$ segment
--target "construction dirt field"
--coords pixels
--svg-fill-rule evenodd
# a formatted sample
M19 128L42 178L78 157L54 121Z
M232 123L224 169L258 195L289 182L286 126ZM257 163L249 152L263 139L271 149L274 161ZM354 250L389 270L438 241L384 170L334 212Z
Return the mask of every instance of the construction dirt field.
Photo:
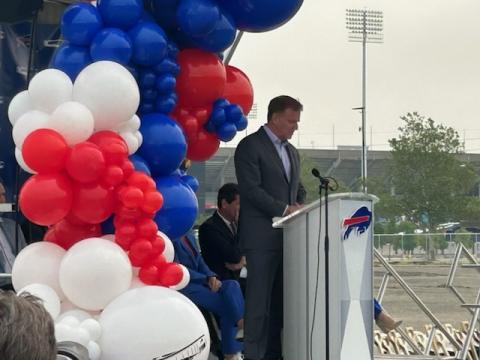
M443 323L449 323L458 328L461 321L471 320L471 313L460 306L461 302L450 289L445 287L450 269L450 264L434 264L430 263L412 264L394 263L390 263L399 274L437 318ZM419 330L424 330L424 325L432 323L392 276L390 279L382 303L383 307L394 317L403 320L402 326L412 326ZM480 287L480 270L473 268L463 268L459 266L456 272L453 284L458 291L464 298L467 303L474 303ZM386 271L383 267L376 263L374 269L374 277L375 283L374 295L377 295L379 286Z

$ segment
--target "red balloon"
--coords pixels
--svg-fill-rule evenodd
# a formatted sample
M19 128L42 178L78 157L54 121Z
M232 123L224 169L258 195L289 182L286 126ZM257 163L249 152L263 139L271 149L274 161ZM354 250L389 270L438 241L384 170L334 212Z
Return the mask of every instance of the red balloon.
M157 283L157 279L159 274L159 271L157 267L153 265L149 265L141 268L138 275L141 281L145 284L150 285L154 285Z
M104 186L107 187L114 187L120 184L124 179L124 172L119 166L113 165L107 167L105 172L101 181Z
M216 153L219 147L220 142L216 135L208 132L202 128L198 133L198 137L196 141L189 141L188 144L186 157L193 161L203 161L207 160Z
M223 95L226 82L226 73L224 65L215 54L198 49L185 49L179 52L177 60L180 67L180 71L176 79L176 89L179 105L189 107L200 107L211 103Z
M56 131L49 129L38 129L29 134L25 139L22 148L22 155L26 164L32 169L39 173L54 173L58 172L64 168L66 159L69 152L69 148L63 137Z
M120 194L119 192L119 198L125 207L132 208L137 208L141 206L143 202L144 198L143 192L138 188L133 186L128 186L128 187L124 189Z
M112 131L98 131L87 140L99 146L104 154L107 164L108 165L116 165L121 166L128 157L128 148L124 140L119 135Z
M77 144L73 147L66 161L66 169L69 175L75 180L82 183L89 183L98 180L103 174L105 170L105 158L100 148L96 145L90 142L85 141Z
M146 218L142 218L137 222L136 227L137 232L138 236L146 238L155 238L158 230L158 227L156 223L152 219Z
M129 257L131 262L133 266L139 267L145 265L152 256L152 243L147 240L143 239L139 239L132 243L129 253Z
M97 224L106 220L113 212L115 205L115 199L114 192L110 189L106 188L99 184L87 184L75 183L73 190L73 200L71 212L74 216L88 224Z
M156 189L156 185L153 179L145 173L137 171L135 171L127 178L127 183L132 186L136 187L140 189L144 192L151 190L155 190Z
M149 267L151 265L156 266L159 270L167 264L167 261L164 255L160 254L148 263Z
M115 240L117 244L121 246L124 250L128 251L136 237L136 229L135 225L131 222L120 222L117 215L114 219L115 231Z
M125 176L127 177L131 175L135 170L134 166L132 162L126 159L125 159L121 165L121 168L124 173Z
M164 200L162 194L159 192L155 190L144 193L144 201L141 207L142 211L143 211L148 214L154 213L159 210L160 210L163 205Z
M68 249L76 243L84 239L102 236L101 227L99 224L91 225L92 224L78 225L74 224L65 219L63 219L58 223L53 226L49 231L54 230L54 240L53 242L59 245L65 249ZM48 231L43 240L49 241L49 237L47 237Z
M253 103L254 96L252 84L246 74L239 69L233 66L227 65L226 67L227 81L224 92L223 97L232 103L237 104L242 108L244 114L247 115L250 111L252 107Z
M19 197L19 202L20 208L24 215L31 221L40 225L51 225L56 223L65 217L72 208L73 194L71 182L68 177L62 174L38 174L29 178L22 187Z
M152 253L158 256L160 255L161 256L164 258L162 254L165 248L165 242L163 238L159 236L155 236L151 242L152 244Z
M167 263L161 270L160 268L159 285L167 287L177 285L182 280L183 276L183 271L180 265L176 263Z

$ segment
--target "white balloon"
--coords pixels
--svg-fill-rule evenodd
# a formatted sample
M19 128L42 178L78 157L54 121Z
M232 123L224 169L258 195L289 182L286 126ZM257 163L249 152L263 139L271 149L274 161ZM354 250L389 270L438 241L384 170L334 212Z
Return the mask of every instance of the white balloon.
M59 323L55 325L55 337L57 342L70 341L74 336L73 334L75 330L71 327L66 324L60 323Z
M11 101L9 105L8 112L8 117L12 125L14 125L16 121L20 118L20 116L32 109L32 106L29 94L27 90L24 90L16 95Z
M51 242L41 241L29 245L23 249L17 256L12 268L12 284L16 291L28 285L36 283L47 285L52 288L61 299L65 298L59 282L59 269L62 259L66 252L63 248Z
M91 315L87 312L79 309L72 309L61 313L57 318L56 321L58 323L62 322L63 319L67 317L72 317L76 318L79 322L80 323L84 321L84 320L91 319Z
M137 110L139 104L140 98L139 90L136 81L127 69L117 63L109 61L99 61L88 66L82 70L75 81L73 88L73 99L83 104L88 107L94 116L96 130L111 130L115 129L122 123L131 119Z
M43 305L53 318L54 320L59 315L60 311L60 300L58 296L54 290L50 287L46 285L37 283L35 284L31 284L24 287L18 291L19 295L25 292L27 292L37 297L42 300Z
M101 326L99 322L93 319L85 319L80 325L80 327L85 328L83 329L87 330L90 335L90 340L96 341L101 335Z
M50 124L51 128L59 132L65 139L68 145L73 145L86 140L93 134L94 128L94 121L93 116L88 108L82 104L74 101L69 101L58 106L51 115L50 120Z
M22 169L27 172L31 174L35 174L38 173L26 165L25 160L24 162L23 156L20 150L16 147L15 150L15 157L17 162Z
M139 117L136 114L127 122L129 126L129 130L132 132L138 131L141 125L141 121Z
M142 287L147 286L136 276L135 275L132 279L131 286L130 284L130 289L133 289Z
M56 69L46 69L36 74L30 82L28 90L33 108L39 110L43 111L49 114L55 110L59 105L72 99L72 94L73 84L69 77L61 71Z
M16 122L13 128L12 135L16 146L21 150L24 141L27 136L32 132L38 129L45 128L50 128L49 117L47 113L41 111L35 110L31 110L22 115Z
M122 132L124 133L120 133L120 135L123 139L127 145L129 155L133 154L134 153L138 150L139 146L138 140L137 139L132 132Z
M173 244L167 235L160 231L158 231L157 234L163 238L165 243L165 248L162 254L163 254L167 261L167 262L171 262L174 261L174 254L175 256L174 248Z
M60 284L67 298L73 303L82 309L93 310L101 310L112 300L128 289L130 285L132 276L132 267L127 255L123 249L115 243L101 238L90 238L81 241L73 245L67 252L61 262L59 274Z
M183 272L183 276L181 281L177 285L171 286L170 285L170 289L178 291L184 288L189 284L190 280L190 274L187 268L183 265L179 264L181 267Z
M64 316L61 321L56 321L57 323L61 323L71 327L78 327L80 326L80 322L79 319L73 316Z
M90 341L87 346L89 357L90 360L99 360L101 355L101 351L100 347L96 342L92 341Z
M114 243L115 239L115 235L113 234L104 234L106 235L102 235L101 238L111 241L113 241Z
M147 286L127 291L114 300L105 308L100 317L100 323L102 327L102 335L99 341L103 360L119 360L163 358L166 354L175 355L182 358L179 354L184 353L198 360L204 360L208 359L210 340L208 328L203 316L196 306L187 298L178 292L163 287L153 286Z
M134 134L134 135L137 139L139 146L140 147L142 145L143 141L143 136L141 132L140 131L136 131Z

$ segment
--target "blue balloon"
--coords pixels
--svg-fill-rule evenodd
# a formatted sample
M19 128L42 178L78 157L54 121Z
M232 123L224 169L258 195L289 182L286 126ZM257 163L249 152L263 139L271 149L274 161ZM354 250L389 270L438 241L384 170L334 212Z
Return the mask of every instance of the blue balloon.
M51 62L50 67L60 70L64 72L69 76L73 82L80 72L80 71L91 63L91 60L88 48L72 45L65 43L58 48L55 53L53 57Z
M226 122L219 127L216 132L218 137L221 141L227 142L231 140L235 137L237 130L235 124L228 122Z
M143 14L143 0L97 0L97 7L106 25L119 28L125 30L127 30L136 24L141 18Z
M163 114L157 113L153 113L141 117L141 124L140 131L143 136L143 142L137 153L144 158L147 162L153 175L158 176L168 175L178 168L185 157L187 145L185 137L182 130L174 120Z
M147 102L152 102L156 100L157 96L157 91L153 89L145 89L147 90L142 91L141 96L142 100L144 100Z
M223 98L218 98L218 99L214 101L213 106L214 108L217 107L225 108L226 106L230 105L230 103L227 99Z
M159 75L167 73L171 74L175 76L179 74L180 69L179 65L174 61L168 58L167 58L154 67L154 70L157 75Z
M209 33L201 37L192 37L193 43L198 47L206 51L218 53L223 51L230 47L233 43L235 39L236 33L236 29L235 24L231 16L223 12L221 15L221 19L217 23L214 29Z
M126 65L125 67L132 75L135 79L138 84L139 75L137 70L133 64L128 64L130 65Z
M144 66L153 66L158 64L167 56L168 50L168 46L165 33L157 24L150 22L140 22L128 32L133 44L133 55L132 59L134 63Z
M166 234L169 238L177 238L182 236L188 232L194 224L198 211L198 202L195 194L190 187L183 182L179 176L175 175L173 176L164 176L155 178L157 189L162 195L164 200L163 207L159 210L155 216L155 220L160 230Z
M204 36L213 31L220 20L220 10L216 3L210 0L182 0L177 8L176 18L181 30L190 37L199 37Z
M155 109L155 106L153 102L143 101L142 102L140 105L139 110L140 114L146 114L153 113Z
M186 184L192 189L192 191L196 193L199 187L199 183L198 179L193 176L189 175L183 175L182 177L181 175L181 180Z
M154 72L150 71L146 71L142 72L139 78L139 84L140 88L144 89L153 88L155 87L156 80L156 76Z
M236 127L237 131L241 131L246 129L248 125L248 120L246 116L243 116L234 123Z
M217 128L227 121L226 114L223 108L219 107L215 107L212 111L208 122L210 122Z
M172 41L169 41L168 46L168 57L173 60L175 60L177 57L179 50L178 46Z
M137 154L134 154L129 156L129 159L133 164L136 171L140 171L143 172L148 175L151 176L151 173L149 167L147 163L142 157Z
M155 106L157 112L164 114L168 114L175 108L176 102L176 98L172 95L170 96L166 96L158 97Z
M103 26L102 18L96 7L90 4L84 3L79 3L70 6L64 11L61 22L61 31L64 39L74 45L84 46L88 46L96 34Z
M243 31L252 32L262 32L272 30L284 24L296 14L303 3L303 0L218 0L219 4L225 8L232 16L238 29Z
M165 74L157 77L156 83L156 87L158 91L162 94L169 94L175 90L176 82L176 81L175 77L169 74Z
M124 31L116 28L105 28L98 33L94 38L90 47L90 53L93 60L98 61L107 60L116 62L125 65L129 63L132 56L132 45L130 39Z
M236 104L229 104L225 109L225 113L227 121L233 123L237 123L244 115L242 110L240 106Z

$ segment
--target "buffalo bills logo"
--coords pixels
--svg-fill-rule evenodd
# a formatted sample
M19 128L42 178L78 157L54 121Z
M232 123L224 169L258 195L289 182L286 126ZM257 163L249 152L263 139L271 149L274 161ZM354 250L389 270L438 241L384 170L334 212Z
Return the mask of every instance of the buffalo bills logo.
M370 210L365 206L364 206L355 211L353 215L349 218L344 219L342 224L344 231L343 236L343 240L346 240L355 229L356 234L361 234L365 232L369 227L371 222L372 214Z

